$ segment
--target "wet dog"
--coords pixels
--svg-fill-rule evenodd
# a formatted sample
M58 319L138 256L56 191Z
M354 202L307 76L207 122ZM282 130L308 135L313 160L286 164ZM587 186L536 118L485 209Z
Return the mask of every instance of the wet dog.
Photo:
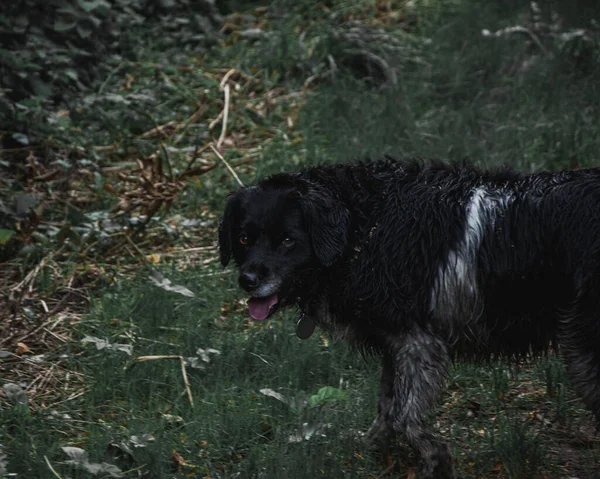
M308 337L316 324L353 344L380 354L383 360L378 414L367 436L372 444L384 447L392 434L400 435L415 449L421 460L419 478L453 478L452 460L448 446L428 429L425 417L440 396L450 362L455 358L478 359L531 356L545 352L550 344L560 348L572 384L596 418L600 420L600 169L522 174L508 168L485 172L467 163L448 165L438 162L384 160L313 167L296 174L278 174L229 196L218 234L222 265L227 265L232 257L239 268L239 284L249 294L248 307L251 317L263 321L278 308L293 305L300 307L299 336Z

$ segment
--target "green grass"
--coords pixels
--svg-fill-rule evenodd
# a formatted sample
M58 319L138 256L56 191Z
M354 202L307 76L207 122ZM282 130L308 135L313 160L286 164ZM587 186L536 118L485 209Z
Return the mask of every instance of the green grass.
M83 376L85 394L74 397L65 389L64 402L0 408L1 445L8 458L8 470L26 478L52 478L45 456L62 477L87 478L90 474L68 463L63 445L88 450L90 462L115 464L130 477L180 477L245 478L380 477L387 465L365 452L359 432L366 430L375 415L379 364L317 334L303 342L294 335L295 311L286 312L265 323L248 320L232 270L223 271L214 264L184 268L162 263L158 265L169 279L194 291L194 299L165 291L148 282L149 267L142 262L135 274L102 291L83 320L75 326L77 341L86 335L133 346L133 355L70 341L52 353L64 365ZM515 23L519 9L465 1L457 5L443 1L444 8L422 7L413 13L419 20L409 35L413 54L388 58L399 69L396 87L374 88L343 72L308 94L291 129L286 118L299 110L289 99L278 103L262 118L239 106L256 100L242 95L231 116L230 131L244 132L246 142L263 146L251 167L238 170L245 184L277 171L292 171L301 166L388 154L458 159L468 156L481 165L511 164L526 171L598 165L600 100L597 68L583 74L559 62L548 62L520 75L510 69L526 53L522 40L484 39L480 33L483 28L494 30ZM590 417L568 387L561 363L553 356L530 364L455 364L438 415L440 434L449 441L464 477L599 477L600 443L589 438ZM286 24L282 35L274 36L267 48L238 42L222 46L204 63L188 58L198 69L181 72L149 44L138 65L122 64L104 86L104 93L117 93L128 73L135 77L133 91L150 96L134 99L134 105L82 106L77 117L58 124L55 138L87 148L118 143L118 151L107 158L116 162L130 147L147 156L156 150L157 140L133 138L157 125L190 117L203 96L211 119L220 111L217 75L208 71L216 66L237 67L263 82L259 97L279 84L291 92L300 90L305 78L295 69L291 47L296 41L293 24ZM174 212L187 217L216 218L226 194L237 186L223 168L190 181ZM218 350L200 370L187 363L193 408L188 397L178 360L133 361L138 356L167 355L199 358L198 348ZM401 448L391 476L406 477L416 460ZM140 245L145 253L158 252L177 241L163 234L163 242ZM320 14L309 9L289 18L300 24L317 21ZM295 401L294 407L259 392L267 387ZM302 433L304 424L321 430L296 443L289 438ZM190 128L179 146L193 145L202 140ZM214 244L214 227L198 234L202 245ZM332 395L311 406L309 399L327 386ZM111 196L99 193L96 206L115 203ZM169 162L180 168L187 159L173 152ZM352 11L351 4L334 2L331 8ZM242 154L234 148L225 155L230 161ZM38 287L52 288L50 277L42 279ZM327 24L313 28L327 33ZM134 441L148 434L153 440Z

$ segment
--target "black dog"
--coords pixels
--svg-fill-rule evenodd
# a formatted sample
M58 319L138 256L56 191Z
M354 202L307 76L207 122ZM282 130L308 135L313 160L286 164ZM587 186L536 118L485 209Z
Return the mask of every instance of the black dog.
M543 353L550 344L559 345L573 386L600 421L600 169L524 175L508 169L484 172L467 163L450 166L437 162L387 160L314 167L297 174L280 174L233 194L228 201L219 231L221 262L227 266L232 256L240 268L239 284L252 296L248 303L250 315L259 321L266 318L279 306L295 304L300 308L299 336L308 337L315 323L358 346L381 353L383 361L378 415L367 436L374 445L385 445L391 433L400 434L421 457L420 478L448 478L454 476L449 448L426 428L426 414L439 396L452 358L482 359L501 356L516 357Z

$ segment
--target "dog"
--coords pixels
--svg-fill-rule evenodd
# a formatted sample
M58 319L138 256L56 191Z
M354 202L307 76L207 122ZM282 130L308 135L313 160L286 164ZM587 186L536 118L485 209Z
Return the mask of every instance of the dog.
M386 448L391 436L400 435L420 457L419 478L454 478L452 459L448 445L434 435L425 418L442 393L449 366L454 359L481 360L502 357L515 358L535 356L559 347L572 385L596 418L600 421L600 168L526 174L507 168L483 171L469 162L450 164L433 160L396 160L388 156L380 160L316 166L294 174L278 173L250 187L243 188L229 196L219 227L220 258L224 267L233 259L239 268L239 284L249 294L248 311L255 320L264 320L281 307L296 305L301 313L297 328L300 337L309 337L315 324L354 345L381 355L383 367L379 393L378 414L366 436L375 448Z

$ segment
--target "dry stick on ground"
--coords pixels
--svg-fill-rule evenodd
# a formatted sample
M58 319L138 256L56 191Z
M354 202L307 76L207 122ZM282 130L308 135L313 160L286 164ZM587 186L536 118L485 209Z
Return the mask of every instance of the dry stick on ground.
M46 264L52 256L52 253L43 258L25 277L21 282L9 289L11 292L15 292L29 285L33 281L34 281L40 269L46 265Z
M222 120L224 114L224 110L222 110L216 118L210 122L209 126L209 130L212 130L218 122Z
M227 83L224 87L224 93L225 103L223 111L223 115L222 128L220 136L217 143L217 149L220 149L224 140L226 136L227 130L228 117L230 98L230 88Z
M231 77L232 75L236 73L236 70L234 69L230 69L225 75L221 81L220 84L220 89L223 90L228 81Z
M73 292L69 290L54 307L51 311L47 312L44 316L47 318L43 323L21 336L16 342L21 342L31 336L35 334L39 331L44 328L54 320L54 316L61 311L66 304L65 304Z
M189 125L195 123L208 109L208 105L205 104L198 107L198 108L188 119L183 122L178 124L175 129L180 130L186 131ZM185 135L181 134L180 136L173 141L173 145L177 145L182 141Z
M218 122L219 123L224 117L224 116L228 111L228 104L229 100L228 95L226 93L225 100L226 103L224 108L215 119L210 122L209 126L209 130L212 130ZM219 86L220 90L225 91L225 84L227 80L231 77L232 72L236 71L232 69L224 76ZM226 125L226 120L225 123Z
M241 187L245 187L244 186L237 174L216 148L213 146L212 142L209 146L217 156L225 165L231 173Z
M484 28L481 33L485 37L502 37L507 36L511 34L524 34L528 36L531 40L546 57L551 55L548 50L543 44L538 35L531 30L527 28L520 25L509 27L492 32Z
M228 117L230 100L230 88L227 82L236 71L235 69L230 69L225 75L221 81L219 87L224 93L224 107L223 112L222 131L217 143L217 149L221 149L222 144L226 136L227 130Z
M136 362L141 362L153 360L171 360L176 359L180 361L181 369L186 391L191 406L193 409L194 404L190 386L186 370L184 357L176 355L157 355L155 356L141 356L136 359Z
M44 459L47 465L55 477L59 479L63 479L62 478L56 471L51 464L47 457L44 454Z
M224 102L222 130L215 149L215 147L212 142L209 145L210 147L217 156L225 165L242 188L244 186L236 173L233 169L220 153L219 151L226 136L230 97L230 89L227 83L229 79L236 71L235 69L230 69L220 82L220 87L224 92L225 101Z
M192 159L189 161L187 166L183 172L179 175L179 179L180 179L186 176L184 175L189 175L190 170L191 172L192 167L196 161L205 150L209 148L208 144L201 147L197 147L194 152L192 156Z

